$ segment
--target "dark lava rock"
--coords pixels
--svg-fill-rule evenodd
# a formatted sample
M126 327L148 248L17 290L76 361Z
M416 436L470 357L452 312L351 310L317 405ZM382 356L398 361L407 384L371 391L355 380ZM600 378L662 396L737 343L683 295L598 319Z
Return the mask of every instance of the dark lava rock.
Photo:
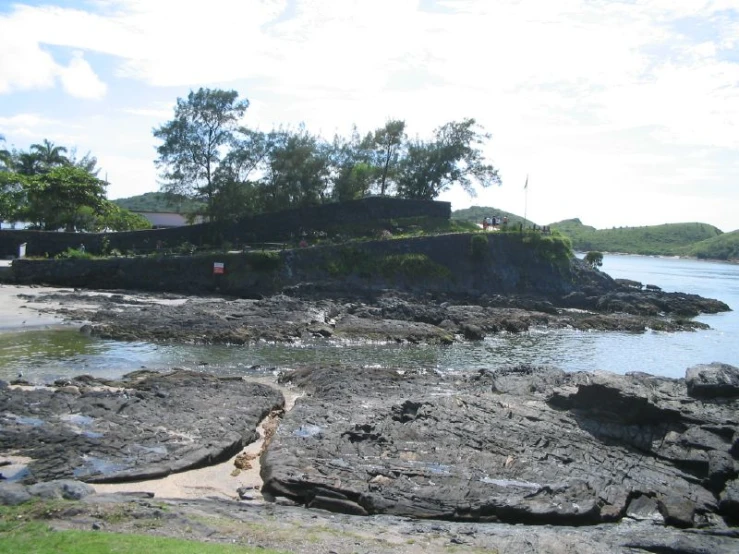
M686 374L686 382L689 396L699 398L708 398L739 397L739 368L726 364L715 362L711 364L697 365L687 369Z
M28 487L28 492L33 496L45 499L54 499L79 500L95 492L94 486L79 481L71 480L57 480L47 482L37 483Z
M552 368L520 366L462 375L375 369L306 368L282 376L307 391L283 421L262 461L263 490L266 496L283 496L309 506L353 514L378 514L465 521L581 525L618 521L630 512L678 527L711 527L720 513L717 496L723 494L728 479L736 477L728 455L739 426L735 417L739 402L707 403L688 397L685 382L642 374L566 373ZM725 506L733 506L731 492L727 492Z
M88 377L73 381L79 391L74 394L68 392L69 386L58 389L49 387L31 390L0 389L0 426L0 451L14 451L17 455L31 458L29 482L74 478L88 482L113 482L141 480L165 476L171 473L210 465L227 459L258 438L257 425L271 411L284 405L283 394L271 387L234 378L222 378L189 371L178 370L165 374L147 371L134 372L117 381L98 380Z
M19 483L14 483L2 482L0 485L0 505L11 506L15 506L30 501L33 497L27 492L27 487Z

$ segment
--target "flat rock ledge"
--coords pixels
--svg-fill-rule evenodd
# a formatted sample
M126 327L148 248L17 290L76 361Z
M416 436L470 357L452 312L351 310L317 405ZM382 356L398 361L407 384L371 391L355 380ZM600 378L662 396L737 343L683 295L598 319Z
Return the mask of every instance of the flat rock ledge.
M644 520L662 526L730 536L737 547L739 429L737 393L703 387L697 396L695 382L722 382L739 375L739 369L723 364L711 364L688 370L689 378L676 380L642 374L568 373L553 368L522 366L460 374L375 369L311 368L295 370L280 377L307 391L283 420L262 460L263 493L268 497L285 497L306 506L357 515L385 514L423 519L583 526L622 521Z
M32 460L15 480L27 484L64 479L72 479L93 483L135 481L162 477L172 473L211 465L228 459L259 438L256 427L271 411L284 408L284 396L275 388L234 378L221 378L192 371L176 370L168 373L141 371L126 375L119 382L83 376L48 387L29 389L0 387L0 452Z

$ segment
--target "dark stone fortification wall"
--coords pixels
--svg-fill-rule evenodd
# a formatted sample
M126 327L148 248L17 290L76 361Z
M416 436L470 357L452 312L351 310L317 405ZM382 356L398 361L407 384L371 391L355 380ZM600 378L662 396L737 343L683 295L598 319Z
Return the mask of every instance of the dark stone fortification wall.
M299 286L306 290L333 292L366 293L392 288L418 293L446 293L456 295L473 295L514 293L558 297L593 286L605 286L600 281L608 277L586 269L576 259L553 262L537 248L525 243L519 234L490 235L482 256L472 255L471 238L480 235L456 234L408 239L376 241L338 246L311 247L270 253L220 254L77 260L16 260L13 264L14 281L20 284L41 284L99 289L127 289L202 294L217 293L245 297L261 297ZM390 256L402 256L408 254L425 254L436 269L443 270L435 274L391 272L368 272L366 266L379 265ZM335 270L347 258L356 261L368 260L363 271ZM213 275L213 262L224 262L225 275Z
M69 233L15 230L0 230L0 257L17 256L19 244L27 243L27 256L54 256L70 248L78 248L81 244L85 244L86 251L97 254L102 252L104 239L108 240L108 247L123 252L149 253L156 250L158 244L172 248L187 242L197 246L208 245L218 246L225 241L240 245L254 243L286 241L314 231L332 232L343 227L366 224L381 226L383 221L402 218L425 217L449 219L451 215L451 205L447 202L412 200L382 197L374 197L360 200L322 205L260 215L227 225L203 224L167 229L112 233Z

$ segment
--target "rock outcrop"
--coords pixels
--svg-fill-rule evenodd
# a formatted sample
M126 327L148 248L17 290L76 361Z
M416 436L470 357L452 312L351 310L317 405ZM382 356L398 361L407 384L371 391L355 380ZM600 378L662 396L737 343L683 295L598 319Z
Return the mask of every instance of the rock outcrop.
M205 374L180 370L165 374L145 371L128 374L120 382L81 377L53 387L42 387L29 390L6 387L0 389L0 426L0 451L31 459L24 473L18 476L26 483L72 478L88 482L116 482L149 479L225 461L258 438L257 426L266 415L284 405L282 394L274 388L236 378L220 378Z
M722 398L721 391L697 399L689 395L685 380L658 378L644 374L568 373L553 369L522 366L469 374L440 374L371 369L322 368L297 370L282 377L307 391L280 427L262 461L265 492L319 508L354 514L389 514L419 518L540 524L588 525L630 519L646 519L681 528L704 527L722 529L735 515L739 400ZM701 375L711 371L705 368L689 371Z

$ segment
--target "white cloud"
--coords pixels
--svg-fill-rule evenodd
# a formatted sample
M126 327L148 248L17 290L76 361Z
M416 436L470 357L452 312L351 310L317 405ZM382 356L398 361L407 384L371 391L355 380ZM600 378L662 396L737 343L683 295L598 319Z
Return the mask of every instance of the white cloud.
M53 43L53 33L46 37L44 21L34 17L31 9L20 7L17 12L9 16L0 16L0 94L26 90L53 88L58 79L67 93L78 98L101 98L105 94L107 87L97 76L81 52L75 52L67 67L57 62L50 53L41 48L43 43ZM80 29L83 35L85 29Z
M75 52L73 58L70 62L68 67L59 69L61 82L66 92L74 97L90 99L101 99L106 93L107 89L107 85L100 80L92 69L87 61L85 61L81 52Z
M530 170L549 192L530 207L543 223L587 206L594 215L594 189L658 194L664 200L643 211L633 208L628 213L660 221L662 209L683 213L687 194L671 196L669 184L706 190L739 177L738 171L711 155L703 159L687 155L692 151L736 154L739 149L739 65L736 61L739 31L738 0L720 0L619 2L600 0L458 0L437 2L448 13L420 12L418 0L294 0L210 0L207 5L176 0L110 0L96 2L99 12L50 7L19 6L0 19L0 92L52 87L58 79L70 94L99 98L106 90L88 61L78 55L66 67L44 50L46 44L106 55L119 77L158 87L238 86L253 102L246 121L261 128L304 121L310 129L328 135L348 132L353 122L366 131L390 117L406 118L411 134L425 134L446 120L474 116L494 135L488 151L502 172L505 185L471 201L454 193L455 206L485 201L510 203L510 210L521 211L519 185ZM123 109L130 114L166 121L172 112L146 100ZM603 223L626 214L615 199L597 210ZM129 178L134 190L145 176L150 191L154 186L152 169ZM139 163L151 165L152 147L148 145ZM713 202L732 205L730 197L718 195ZM691 204L708 210L709 201Z

